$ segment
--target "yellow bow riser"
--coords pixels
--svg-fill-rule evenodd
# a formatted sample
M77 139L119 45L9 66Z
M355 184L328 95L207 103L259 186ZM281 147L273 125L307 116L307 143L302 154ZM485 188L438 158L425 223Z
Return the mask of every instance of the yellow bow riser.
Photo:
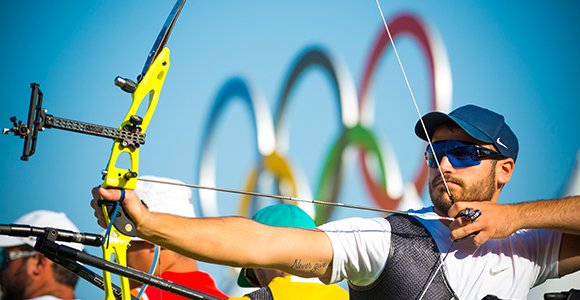
M121 129L132 124L130 120L132 116L136 115L142 104L148 105L140 127L140 133L145 134L145 133L156 107L165 78L170 65L170 52L168 48L164 48L152 64L149 69L143 77L132 95L132 103L119 129ZM134 190L137 183L137 176L139 173L139 147L126 147L119 141L115 141L113 145L111 155L103 177L104 181L101 187L110 188L120 188ZM130 241L130 237L122 233L113 225L108 243L103 244L103 258L109 261L113 261L121 265L126 266L126 254L128 245ZM115 299L113 292L110 272L103 271L103 275L105 282L105 299L110 300ZM122 299L127 300L131 299L129 283L128 278L120 276L120 287L123 292ZM117 166L117 162L121 155L128 155L130 162L129 168L122 168ZM107 221L107 225L111 222L106 205L102 207L103 211ZM132 224L125 224L122 230L127 232L135 230ZM142 103L146 97L150 101Z

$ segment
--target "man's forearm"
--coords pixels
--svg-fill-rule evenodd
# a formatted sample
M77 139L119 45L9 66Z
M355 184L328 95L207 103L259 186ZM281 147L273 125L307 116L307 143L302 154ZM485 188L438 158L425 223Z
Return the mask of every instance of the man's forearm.
M279 269L292 274L304 277L320 277L327 273L332 260L332 250L330 242L324 233L316 230L282 227L275 227L264 225L243 217L195 218L186 218L163 214L152 213L146 221L142 222L138 229L141 237L154 243L195 259L211 263L222 264L237 267L255 267Z
M580 235L580 196L572 196L570 197L547 200L541 200L530 202L524 202L510 205L516 213L514 221L518 223L518 228L542 229L546 229L559 231L572 234Z
M152 242L192 258L212 263L224 264L238 267L252 262L251 258L246 256L247 244L250 239L250 235L252 222L246 218L238 217L203 218L186 218L163 214L152 214L150 218L139 227L139 235Z
M154 243L192 258L203 261L234 266L270 268L282 270L288 273L304 277L319 277L328 276L333 256L332 244L323 231L298 228L268 226L243 217L197 218L186 218L173 215L150 212L141 202L133 191L127 189L122 206L135 223L139 236ZM95 211L99 225L106 229L105 218L98 202L100 198L112 201L119 201L121 194L121 190L96 187L92 189L93 198L90 205Z

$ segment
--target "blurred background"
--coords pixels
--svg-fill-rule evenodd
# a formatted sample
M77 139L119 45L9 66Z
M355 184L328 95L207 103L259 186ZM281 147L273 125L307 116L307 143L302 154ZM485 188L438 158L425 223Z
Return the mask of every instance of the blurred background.
M412 132L418 116L391 46L381 47L380 40L385 37L385 28L375 1L187 1L167 45L171 50L171 65L140 156L140 173L229 188L256 190L366 206L400 209L429 204L421 180L423 144ZM380 1L386 19L393 27L395 43L421 114L436 109L447 111L470 102L502 113L518 136L521 148L514 175L499 199L504 204L580 193L578 170L580 136L578 129L580 64L578 35L580 6L574 1L412 1ZM3 68L1 75L0 126L11 127L10 116L26 119L32 81L39 83L44 95L44 107L55 116L115 127L122 121L132 98L112 84L117 75L134 79L141 70L151 46L174 3L170 1L56 1L4 1L0 3ZM1 198L0 223L9 223L30 210L47 209L65 212L83 232L100 232L89 204L91 187L101 184L100 171L106 167L112 141L48 128L39 136L36 154L26 162L20 160L22 141L12 136L0 136ZM275 200L259 199L249 200L227 194L193 193L197 215L247 215ZM235 269L202 263L200 268L212 274L220 288L231 295L241 295L235 284ZM379 213L342 208L331 210L302 205L318 222L354 216L375 216ZM541 299L543 292L579 288L580 277L576 274L533 288L529 299ZM83 299L102 299L103 292L81 280L76 297ZM369 154L361 157L359 145L365 145ZM87 251L100 256L99 248ZM288 80L295 71L296 81Z

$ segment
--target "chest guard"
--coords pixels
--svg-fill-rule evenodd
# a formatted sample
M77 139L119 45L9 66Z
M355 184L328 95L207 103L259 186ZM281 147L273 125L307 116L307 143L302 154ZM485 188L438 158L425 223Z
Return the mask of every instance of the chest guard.
M350 299L364 299L368 300L381 299L418 299L427 286L430 279L440 263L440 254L433 239L425 227L413 217L405 215L389 215L387 219L391 226L391 245L388 258L384 269L378 279L371 286L360 287L349 284ZM423 299L458 299L448 284L447 279L440 267L433 280L429 285Z

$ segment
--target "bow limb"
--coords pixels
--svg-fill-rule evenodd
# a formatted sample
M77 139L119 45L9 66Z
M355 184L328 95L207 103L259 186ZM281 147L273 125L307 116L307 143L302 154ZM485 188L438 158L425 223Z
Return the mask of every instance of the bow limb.
M164 48L151 65L149 69L142 78L132 96L132 103L119 129L130 128L135 125L135 117L138 110L148 95L149 101L146 112L136 130L145 135L145 133L157 104L163 83L170 65L170 52L168 48ZM101 187L110 188L135 189L139 170L139 147L127 146L122 141L116 140L113 145L111 155L106 169L103 173L104 182ZM109 241L103 244L103 258L107 260L115 259L118 264L126 266L126 254L128 245L130 241L130 236L136 236L136 227L121 208L114 220L114 225L111 230ZM104 270L103 275L105 282L105 295L107 300L114 298L110 273ZM120 285L123 292L122 300L131 298L128 278L120 276ZM128 155L130 160L130 168L122 168L117 166L117 160L122 155ZM111 206L102 205L102 207L108 226L111 221Z

